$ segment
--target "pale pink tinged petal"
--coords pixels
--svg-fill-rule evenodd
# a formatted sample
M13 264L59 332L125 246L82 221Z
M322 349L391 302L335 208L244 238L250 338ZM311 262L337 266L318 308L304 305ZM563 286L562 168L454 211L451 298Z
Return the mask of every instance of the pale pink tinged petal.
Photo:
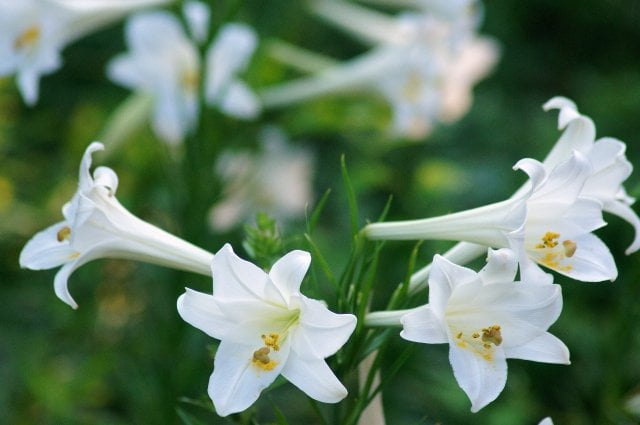
M620 217L632 225L634 229L635 233L634 239L630 246L626 249L625 253L629 255L640 250L640 219L630 206L623 202L616 201L605 204L605 211Z
M472 282L479 279L477 273L467 268L456 265L440 255L435 255L433 260L432 267L429 277L429 303L433 312L436 317L442 318L453 289L457 286L465 283Z
M289 346L281 346L279 351L271 350L268 357L276 363L270 371L256 365L253 360L254 353L263 345L259 337L244 344L223 340L217 350L214 362L214 369L209 381L208 392L218 414L224 417L244 410L251 406L258 398L261 392L271 384L277 377L286 363L289 352Z
M39 232L32 238L27 243L21 251L19 261L21 267L33 270L40 270L53 268L73 260L75 252L66 240L59 241L59 233L68 225L64 220L51 226Z
M488 249L487 264L478 274L485 285L495 283L513 282L518 268L518 259L516 254L510 249L503 248L498 250Z
M233 251L231 245L225 244L214 256L212 264L212 272L214 284L213 294L217 297L231 299L250 299L255 298L262 300L268 297L283 306L287 304L273 284L266 273L253 264L238 257Z
M507 375L507 366L504 354L501 348L494 349L491 355L487 355L487 358L477 353L472 350L458 347L453 340L450 344L449 356L450 362L453 368L454 375L458 383L468 396L472 403L471 411L475 413L497 398L502 391L506 383Z
M401 318L403 329L400 334L401 337L407 340L416 342L433 344L444 343L448 342L448 338L442 321L435 317L429 306L426 305L408 313Z
M554 270L573 279L585 282L599 282L607 280L614 281L618 274L614 259L607 246L596 236L592 234L585 234L575 240L577 247L573 256L561 262L561 267Z
M228 231L240 222L239 221L245 217L247 208L248 206L245 200L235 195L231 195L225 199L215 204L211 209L209 213L209 223L212 228L220 232L224 232Z
M211 295L195 291L185 287L186 292L179 297L177 303L177 309L179 314L183 320L214 338L219 339L227 332L229 328L234 326L238 322L233 322L226 318L216 303L215 298Z
M243 119L251 119L257 116L261 110L261 106L258 98L250 88L244 83L238 80L235 80L230 82L219 104L221 110L227 115Z
M284 296L286 298L293 294L299 293L301 283L309 267L312 258L308 252L298 250L294 250L279 259L272 267L269 273L271 280Z
M333 313L319 301L300 296L301 309L299 322L300 326L295 332L293 344L293 350L297 352L299 356L307 358L325 358L334 354L345 344L355 329L356 323L356 317L351 314L341 314Z
M347 391L323 359L306 358L302 358L293 351L289 354L286 364L281 373L284 377L310 397L324 403L337 403L346 397Z
M566 129L560 138L556 143L544 161L545 166L553 167L561 163L571 156L572 152L576 150L586 154L593 144L595 137L595 126L593 122L589 117L579 114L574 103L568 99L560 97L555 97L549 101L543 106L544 110L556 109L560 109L558 124L558 129Z
M522 345L504 348L505 354L507 358L512 358L546 363L559 364L570 364L570 357L569 350L563 342L552 334L545 332L536 338Z

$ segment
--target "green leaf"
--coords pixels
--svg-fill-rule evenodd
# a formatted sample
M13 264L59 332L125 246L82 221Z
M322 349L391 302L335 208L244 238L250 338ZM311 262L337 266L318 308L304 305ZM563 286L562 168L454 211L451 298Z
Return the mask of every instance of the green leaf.
M344 154L341 157L341 171L344 185L347 193L347 197L349 208L352 236L356 236L359 231L358 220L358 210L355 193L351 180L349 176L346 164L346 160Z
M324 208L331 192L331 189L327 189L323 195L318 202L312 213L310 217L307 218L307 232L310 236L313 233L317 225L317 223Z

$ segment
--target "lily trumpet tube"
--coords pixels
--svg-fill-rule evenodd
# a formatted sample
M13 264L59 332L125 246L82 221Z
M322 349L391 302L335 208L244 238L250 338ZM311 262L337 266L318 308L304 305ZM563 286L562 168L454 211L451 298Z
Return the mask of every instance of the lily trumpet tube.
M459 266L438 255L434 257L433 268L429 278L429 303L405 314L400 320L403 327L401 337L410 341L431 344L449 343L449 358L457 382L471 400L471 412L478 411L497 398L504 388L507 378L507 358L513 358L546 363L569 364L569 351L563 342L547 331L556 320L562 311L562 298L560 285L537 285L526 281L514 282L517 269L517 256L507 248L495 251L489 249L487 265L479 272Z
M112 169L105 167L97 167L91 175L90 170L93 153L104 148L100 142L92 142L85 151L80 165L78 190L70 201L62 209L64 219L40 232L27 242L20 255L20 267L36 270L48 269L62 266L54 278L54 289L57 296L73 308L77 308L77 304L68 290L68 279L72 272L87 262L100 258L119 258L142 261L206 275L210 274L209 266L212 260L212 254L193 245L154 226L133 215L120 204L115 196L118 184L118 177Z
M337 403L347 395L347 391L324 360L339 350L355 329L356 317L350 314L334 314L321 302L307 297L300 293L300 286L310 264L311 256L305 251L291 251L276 262L268 274L253 264L238 257L228 243L215 254L211 267L214 283L212 295L187 289L177 302L178 312L185 321L221 342L215 356L213 372L209 381L208 392L218 414L224 416L245 410L257 400L261 394L280 374L312 398L325 403Z

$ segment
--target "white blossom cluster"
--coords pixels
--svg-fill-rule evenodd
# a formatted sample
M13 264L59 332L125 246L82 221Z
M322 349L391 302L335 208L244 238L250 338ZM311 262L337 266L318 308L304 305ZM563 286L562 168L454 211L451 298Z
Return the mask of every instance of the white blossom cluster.
M62 208L63 220L36 234L23 248L19 261L22 267L37 270L60 267L54 278L55 295L73 308L78 307L67 286L73 270L100 257L130 259L211 276L214 284L211 294L188 289L176 301L180 317L219 342L207 391L220 417L247 410L280 375L312 398L325 403L339 403L349 392L325 360L339 351L361 327L401 327L400 337L411 342L449 345L449 358L455 378L470 400L473 413L498 398L507 381L507 358L569 365L569 348L548 330L562 313L562 291L552 272L583 282L614 281L619 273L609 248L594 232L605 226L603 211L621 217L633 226L635 234L626 254L640 250L640 220L623 185L634 169L625 156L626 143L609 137L596 139L595 123L565 97L553 97L543 108L559 110L558 128L564 132L543 162L522 158L513 167L529 176L522 188L506 200L439 217L368 224L361 233L371 240L452 240L460 243L412 275L409 288L412 294L428 287L428 303L413 309L370 312L358 321L354 311L332 312L325 301L306 297L300 289L313 257L307 251L293 250L275 262L268 272L237 256L228 242L213 254L136 217L117 201L118 176L111 168L100 166L91 172L92 154L105 148L99 141L89 144L81 160L77 193ZM168 143L177 144L197 130L204 103L236 118L253 119L265 108L281 107L322 95L353 90L381 94L392 108L392 133L410 138L424 138L436 122L457 120L470 108L472 86L490 71L499 56L496 41L477 35L479 4L471 1L407 0L368 0L373 4L409 8L396 16L341 0L314 0L310 12L362 40L370 49L355 59L318 68L303 78L254 91L240 76L248 68L260 38L246 23L226 22L212 35L209 8L203 3L185 1L181 17L167 10L136 11L125 24L126 51L111 60L106 74L115 83L148 96L153 106L148 117L157 136ZM37 102L40 77L60 69L62 48L81 36L143 7L160 6L166 0L97 1L49 0L0 0L0 75L14 75L26 104ZM210 210L209 223L217 231L228 231L263 206L284 219L303 215L311 197L312 159L308 151L290 148L283 133L269 126L259 154L228 150L213 164L225 187L222 197ZM486 264L479 272L466 267L467 262L486 254Z

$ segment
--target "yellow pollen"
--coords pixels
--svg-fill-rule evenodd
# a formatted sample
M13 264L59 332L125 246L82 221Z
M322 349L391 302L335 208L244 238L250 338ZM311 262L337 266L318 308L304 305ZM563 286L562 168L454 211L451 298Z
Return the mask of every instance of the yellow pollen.
M562 242L562 243L566 257L571 257L575 254L577 247L577 243L573 241L569 240L566 240Z
M553 248L557 246L558 245L558 241L557 240L560 236L560 234L555 232L546 232L541 239L543 243L539 243L534 247L538 249L549 248Z
M270 347L277 351L279 350L279 334L275 333L270 333L267 335L261 335L266 347Z
M254 352L252 360L254 365L263 370L270 371L278 364L274 361L269 358L270 348L266 347L262 347Z
M498 325L494 325L487 328L482 329L482 340L485 344L484 345L485 348L490 348L491 343L497 346L499 346L502 342L501 327Z
M39 40L41 33L40 27L35 24L25 30L15 39L14 46L15 49L22 49L30 46L34 44Z
M472 335L473 338L477 338L481 335L477 332L473 332Z
M57 240L58 242L62 242L69 239L69 238L71 234L71 229L67 226L66 226L62 228L57 232Z
M461 339L463 335L463 332L459 332L456 336L456 338Z
M199 86L200 82L200 73L196 70L186 70L182 75L182 86L188 90L197 90Z

